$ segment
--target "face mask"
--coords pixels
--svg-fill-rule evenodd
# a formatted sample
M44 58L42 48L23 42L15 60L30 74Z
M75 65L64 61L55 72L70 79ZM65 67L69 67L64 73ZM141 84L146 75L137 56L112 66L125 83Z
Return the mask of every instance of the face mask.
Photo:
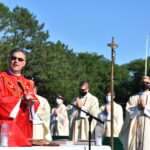
M56 102L59 106L62 102L62 100L58 98L57 97Z
M84 96L88 93L85 91L80 91L80 95L83 96Z
M142 82L140 86L142 91L145 91L149 89L149 87L146 83Z
M108 104L109 103L111 102L111 96L106 96L106 100Z

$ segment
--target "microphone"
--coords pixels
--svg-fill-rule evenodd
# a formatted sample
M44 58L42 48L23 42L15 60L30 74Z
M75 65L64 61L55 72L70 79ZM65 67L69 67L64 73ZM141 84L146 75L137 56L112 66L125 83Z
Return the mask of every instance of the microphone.
M45 83L45 81L41 79L35 77L29 76L31 75L26 75L25 78L31 80L32 80L36 83Z

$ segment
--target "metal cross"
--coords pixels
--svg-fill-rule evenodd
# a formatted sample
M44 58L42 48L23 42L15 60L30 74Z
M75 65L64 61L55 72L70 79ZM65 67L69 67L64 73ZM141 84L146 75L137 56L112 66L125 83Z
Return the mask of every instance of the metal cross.
M108 43L107 46L112 47L114 49L118 47L118 44L115 44L114 41L114 37L112 37L112 43Z

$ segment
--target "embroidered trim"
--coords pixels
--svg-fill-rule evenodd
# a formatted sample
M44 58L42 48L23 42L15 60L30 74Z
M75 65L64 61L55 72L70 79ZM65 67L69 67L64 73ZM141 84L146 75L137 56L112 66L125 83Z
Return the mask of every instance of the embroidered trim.
M21 97L23 95L23 91L21 90L19 86L16 85L11 81L7 78L3 76L5 75L1 74L0 76L0 80L5 83L5 86L8 87L9 87L9 89L13 94L13 95L17 97ZM27 92L31 92L29 91L31 88L30 89L31 85L29 81L27 80L26 79L24 83L20 77L19 81L22 85L23 86L25 91ZM17 82L17 79L16 80Z

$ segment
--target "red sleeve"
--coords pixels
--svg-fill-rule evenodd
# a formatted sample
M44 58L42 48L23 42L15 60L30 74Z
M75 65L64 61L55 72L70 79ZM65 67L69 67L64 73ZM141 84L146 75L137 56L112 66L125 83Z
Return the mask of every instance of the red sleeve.
M38 99L35 95L34 93L34 97L37 102L34 104L34 111L36 112L40 104L39 100Z
M34 112L36 112L40 104L40 103L34 92L33 82L30 81L32 80L26 80L26 84L28 88L29 89L24 90L28 93L32 93L32 95L36 101L36 103L34 105Z
M9 118L11 112L16 105L19 100L20 99L14 96L9 96L8 91L3 85L3 84L0 80L0 120L3 119L4 119L4 120Z

